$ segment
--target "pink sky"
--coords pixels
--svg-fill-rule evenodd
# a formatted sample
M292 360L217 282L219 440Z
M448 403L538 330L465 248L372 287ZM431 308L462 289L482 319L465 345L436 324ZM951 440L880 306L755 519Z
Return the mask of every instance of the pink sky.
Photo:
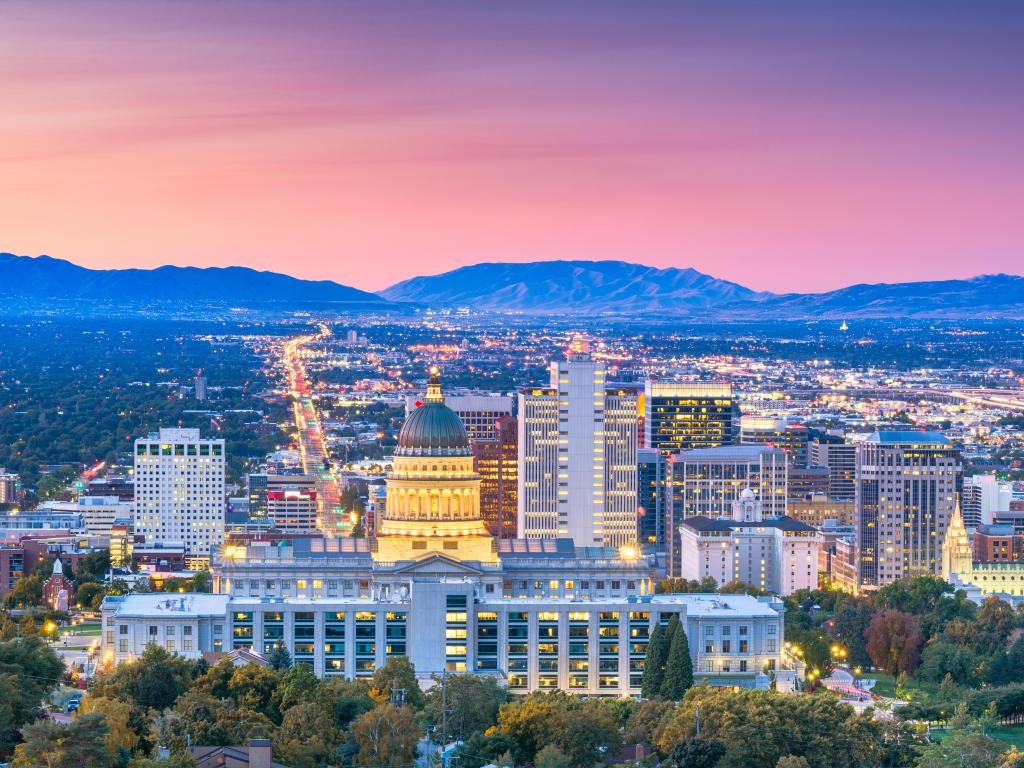
M976 15L971 5L904 3L896 14L880 4L754 3L455 3L29 2L5 3L0 20L0 250L29 255L47 254L92 267L150 267L162 264L243 265L377 290L401 279L485 260L620 259L661 266L687 266L761 290L827 290L851 283L963 277L988 272L1024 273L1024 64L1021 5L993 3Z

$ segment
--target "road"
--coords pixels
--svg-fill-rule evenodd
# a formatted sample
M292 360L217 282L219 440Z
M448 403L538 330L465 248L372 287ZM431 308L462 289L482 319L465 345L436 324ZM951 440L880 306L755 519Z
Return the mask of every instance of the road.
M295 338L285 343L283 354L288 376L299 449L304 472L316 476L318 492L318 527L328 536L348 536L353 523L340 504L340 486L330 465L328 451L313 397L312 390L302 358L302 351L308 344L328 338L332 334L326 326L322 326L319 333Z

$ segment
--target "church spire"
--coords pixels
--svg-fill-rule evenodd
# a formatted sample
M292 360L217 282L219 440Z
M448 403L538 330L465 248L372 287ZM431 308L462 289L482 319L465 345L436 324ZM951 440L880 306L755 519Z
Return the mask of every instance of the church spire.
M433 402L444 403L444 398L441 390L440 373L439 369L436 365L431 367L430 372L430 377L428 381L426 399L427 402Z
M942 574L947 580L959 574L969 572L972 566L973 556L969 536L962 517L959 494L957 494L955 507L942 546Z

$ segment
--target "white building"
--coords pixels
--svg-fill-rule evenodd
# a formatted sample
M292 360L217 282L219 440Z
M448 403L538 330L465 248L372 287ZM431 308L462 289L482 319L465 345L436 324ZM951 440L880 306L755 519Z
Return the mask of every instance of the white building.
M81 515L85 531L91 535L104 536L110 536L111 528L115 521L131 522L133 517L133 503L126 501L122 501L118 496L80 496L76 503L76 509Z
M787 513L788 461L786 452L780 448L754 445L735 445L691 450L671 455L666 460L666 492L665 496L667 529L675 531L686 517L701 516L713 518L731 517L733 504L745 490L753 489L762 505L764 517L781 517ZM680 575L680 539L674 536L669 551L669 571L671 575Z
M816 529L786 516L766 518L762 514L762 506L748 488L733 505L732 518L691 517L684 519L679 527L681 550L680 576L696 580L711 576L720 586L733 580L751 584L774 594L787 595L797 590L817 588L822 537Z
M165 429L135 441L135 533L144 535L147 543L170 542L184 542L189 566L200 566L209 561L211 549L224 543L225 486L224 481L225 453L224 440L201 439L199 429Z
M637 536L637 494L638 390L606 383L604 366L583 354L573 354L568 361L552 362L550 387L524 389L519 396L519 455L518 526L521 535L527 538L569 537L580 546L619 546L636 544Z
M1013 495L1013 483L999 481L994 475L976 475L964 478L961 494L961 509L964 523L968 530L972 531L981 525L990 525L994 522L996 513L1009 511Z
M141 594L106 598L102 608L102 647L118 662L137 658L151 642L191 659L204 653L247 649L263 655L284 644L296 662L309 663L317 676L369 677L392 656L407 656L421 678L453 671L500 675L513 693L559 689L583 695L638 696L649 635L654 626L677 614L686 628L697 683L768 688L770 672L774 670L780 690L792 689L794 672L783 668L784 608L780 600L743 595L691 594L583 601L551 598L511 600L479 596L472 585L449 579L416 580L408 593L381 598L303 599L274 600L216 595Z

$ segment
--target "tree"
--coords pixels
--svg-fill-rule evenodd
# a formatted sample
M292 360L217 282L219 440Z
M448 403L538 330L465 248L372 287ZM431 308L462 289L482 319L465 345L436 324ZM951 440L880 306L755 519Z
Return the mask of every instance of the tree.
M1016 614L1009 604L995 596L989 596L984 600L977 613L977 630L991 638L991 651L1004 648L1008 639L1018 625Z
M281 642L277 642L270 653L267 658L271 668L276 671L288 669L292 666L292 658L286 646Z
M97 696L133 701L145 709L162 710L173 705L179 696L187 690L198 672L196 664L176 655L171 654L162 647L150 643L137 660L121 663L114 671L100 677L94 682L92 690Z
M376 669L372 678L370 696L379 703L389 703L401 696L406 703L417 709L422 707L424 700L423 694L419 687L414 668L408 658L404 656L391 656L383 666Z
M443 736L446 741L464 740L476 733L482 733L495 724L500 706L509 700L509 694L493 678L467 674L446 676L427 693L427 708L432 722L440 733L443 724L447 729ZM442 708L447 710L447 716L442 718Z
M5 599L7 607L28 608L37 606L42 603L42 594L43 580L34 575L21 576L7 595Z
M667 635L670 639L664 674L660 691L661 695L668 700L677 701L681 699L683 695L693 684L693 673L692 664L686 631L677 614L674 614L668 624Z
M34 617L30 612L26 611L19 622L18 630L20 637L25 638L38 636L39 632L38 626Z
M534 763L535 768L571 768L571 764L567 756L555 744L549 744L542 748L537 754Z
M14 746L18 729L41 715L40 706L44 698L60 681L64 673L64 663L50 646L39 637L24 637L0 643L0 754L8 754Z
M672 768L714 768L726 752L726 747L720 740L691 737L677 744L671 752L668 762Z
M948 674L956 685L967 687L977 685L981 658L973 651L940 639L931 642L924 648L917 674L920 679L931 682L941 682Z
M105 590L102 584L96 582L88 581L79 584L75 592L75 604L82 608L95 609L102 600L105 595Z
M784 696L767 691L744 689L732 690L698 686L688 691L679 705L657 732L656 743L662 754L671 754L676 745L696 735L696 712L699 707L701 737L720 740L727 749L719 764L731 768L771 768L782 756L793 754L805 756L811 768L874 768L881 753L881 728L869 712L862 714L828 696Z
M615 752L621 745L619 724L609 708L596 699L584 700L560 692L530 694L502 706L498 716L497 732L504 734L512 743L511 755L515 762L532 762L539 750L549 743L559 747L575 768L589 768L598 762L603 754Z
M115 758L123 751L127 753L133 752L139 744L140 736L132 727L133 712L131 703L97 696L87 695L81 701L78 716L96 713L103 716L107 731L105 741L108 753Z
M291 707L285 711L275 744L275 759L291 768L316 768L327 765L336 765L340 762L339 748L344 742L343 732L335 728L333 716L321 702L302 702Z
M892 676L894 681L901 672L912 673L919 663L922 640L920 628L911 614L889 609L880 612L875 615L867 631L867 651L874 664Z
M917 763L917 768L999 768L1006 745L997 740L975 731L960 729L949 732L944 738L929 745L923 749Z
M368 685L360 681L332 678L322 684L319 690L318 697L324 701L333 715L336 727L340 729L347 728L354 720L373 709L375 701L370 697Z
M776 764L776 768L811 768L806 758L802 756L786 755L787 756L780 757Z
M0 642L5 642L14 639L17 635L18 630L17 626L5 610L0 615Z
M413 764L421 732L415 722L412 710L408 707L397 708L387 704L381 704L366 713L353 724L351 730L352 737L358 749L354 762L362 768L398 768Z
M108 751L106 743L107 729L103 714L95 713L78 716L70 724L60 725L49 719L39 720L23 729L24 742L17 747L13 764L14 768L38 768L42 766L49 768L110 768L117 763Z
M833 625L833 630L837 638L847 650L847 661L853 666L867 667L872 663L866 649L865 633L870 625L874 610L869 601L862 598L858 598L843 605L836 614Z
M228 695L238 708L251 710L261 713L274 722L280 722L281 714L275 703L278 675L272 669L256 664L248 664L236 668L228 682Z
M667 659L668 651L664 630L659 622L651 633L646 651L641 687L641 695L645 698L652 698L660 693L664 672L664 666Z
M652 744L654 740L654 733L660 724L674 708L674 703L658 699L651 699L642 702L633 710L624 727L623 742L628 745L641 744Z

